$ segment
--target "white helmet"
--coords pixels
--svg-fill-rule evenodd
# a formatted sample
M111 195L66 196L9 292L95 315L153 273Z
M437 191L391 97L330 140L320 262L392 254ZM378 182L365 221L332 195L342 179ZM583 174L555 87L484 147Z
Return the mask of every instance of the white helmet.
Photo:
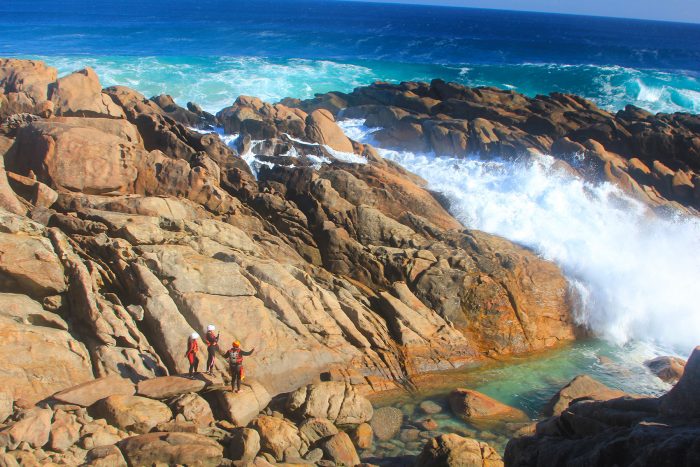
M190 337L192 338L190 339L196 339L200 338L199 334L195 332L193 333L192 333Z
M215 326L211 324L207 326L207 331L213 331L215 330Z

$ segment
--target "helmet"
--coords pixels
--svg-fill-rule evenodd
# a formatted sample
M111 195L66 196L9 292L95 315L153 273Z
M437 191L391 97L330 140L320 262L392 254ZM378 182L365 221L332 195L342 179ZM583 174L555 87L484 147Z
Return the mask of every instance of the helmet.
M232 345L235 347L239 347L240 346L240 342L238 340L234 340L236 341L233 341Z
M200 338L199 334L195 332L191 334L190 338L192 339L196 339Z
M211 324L207 326L207 331L213 331L215 330L215 326Z

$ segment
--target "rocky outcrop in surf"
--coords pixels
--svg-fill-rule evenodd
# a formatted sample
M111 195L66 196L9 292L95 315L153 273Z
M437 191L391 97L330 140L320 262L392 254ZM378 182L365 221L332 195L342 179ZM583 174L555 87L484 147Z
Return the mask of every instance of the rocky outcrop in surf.
M506 465L520 466L581 464L595 466L620 465L694 465L700 461L700 448L697 441L700 433L698 402L698 379L700 375L700 348L695 348L685 367L685 371L676 385L667 393L659 397L634 397L600 393L599 388L594 388L595 394L586 395L581 392L553 416L538 423L532 435L512 439L507 446L504 458Z
M655 115L631 105L614 114L599 108L592 102L575 95L557 93L531 98L516 92L487 87L471 88L437 79L430 82L378 83L356 89L349 94L331 92L306 101L287 99L281 102L308 112L324 109L343 118L362 118L367 126L379 128L372 136L381 146L420 152L432 151L438 155L456 157L478 154L484 157L522 158L550 154L557 158L560 168L590 180L611 182L627 193L653 207L696 212L700 205L700 119L695 115L683 113Z

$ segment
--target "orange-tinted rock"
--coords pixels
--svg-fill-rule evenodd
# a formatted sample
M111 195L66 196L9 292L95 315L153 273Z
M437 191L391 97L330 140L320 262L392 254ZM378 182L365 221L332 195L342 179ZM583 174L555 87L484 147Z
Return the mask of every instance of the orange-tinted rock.
M449 403L453 413L457 416L466 420L492 419L505 420L528 420L528 416L519 410L504 404L477 391L466 389L454 389L449 396Z
M135 388L133 383L127 379L114 375L96 379L63 390L54 394L52 397L57 400L69 404L73 404L88 407L100 400L113 395L125 395L130 396L135 394Z

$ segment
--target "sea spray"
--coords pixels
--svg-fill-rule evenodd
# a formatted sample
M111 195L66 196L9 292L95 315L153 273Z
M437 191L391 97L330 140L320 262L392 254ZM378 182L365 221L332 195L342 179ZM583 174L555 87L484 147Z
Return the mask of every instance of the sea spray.
M502 236L533 249L546 259L554 261L561 267L577 297L576 319L599 336L618 344L636 341L655 345L667 351L686 356L691 348L700 342L700 312L697 289L700 279L700 218L666 218L653 215L640 203L627 197L609 183L593 184L553 169L554 158L546 157L533 161L480 160L476 157L458 159L380 149L381 155L398 163L427 180L431 189L441 192L449 199L451 212L466 226ZM372 143L370 132L358 119L341 122L344 131L352 138Z

